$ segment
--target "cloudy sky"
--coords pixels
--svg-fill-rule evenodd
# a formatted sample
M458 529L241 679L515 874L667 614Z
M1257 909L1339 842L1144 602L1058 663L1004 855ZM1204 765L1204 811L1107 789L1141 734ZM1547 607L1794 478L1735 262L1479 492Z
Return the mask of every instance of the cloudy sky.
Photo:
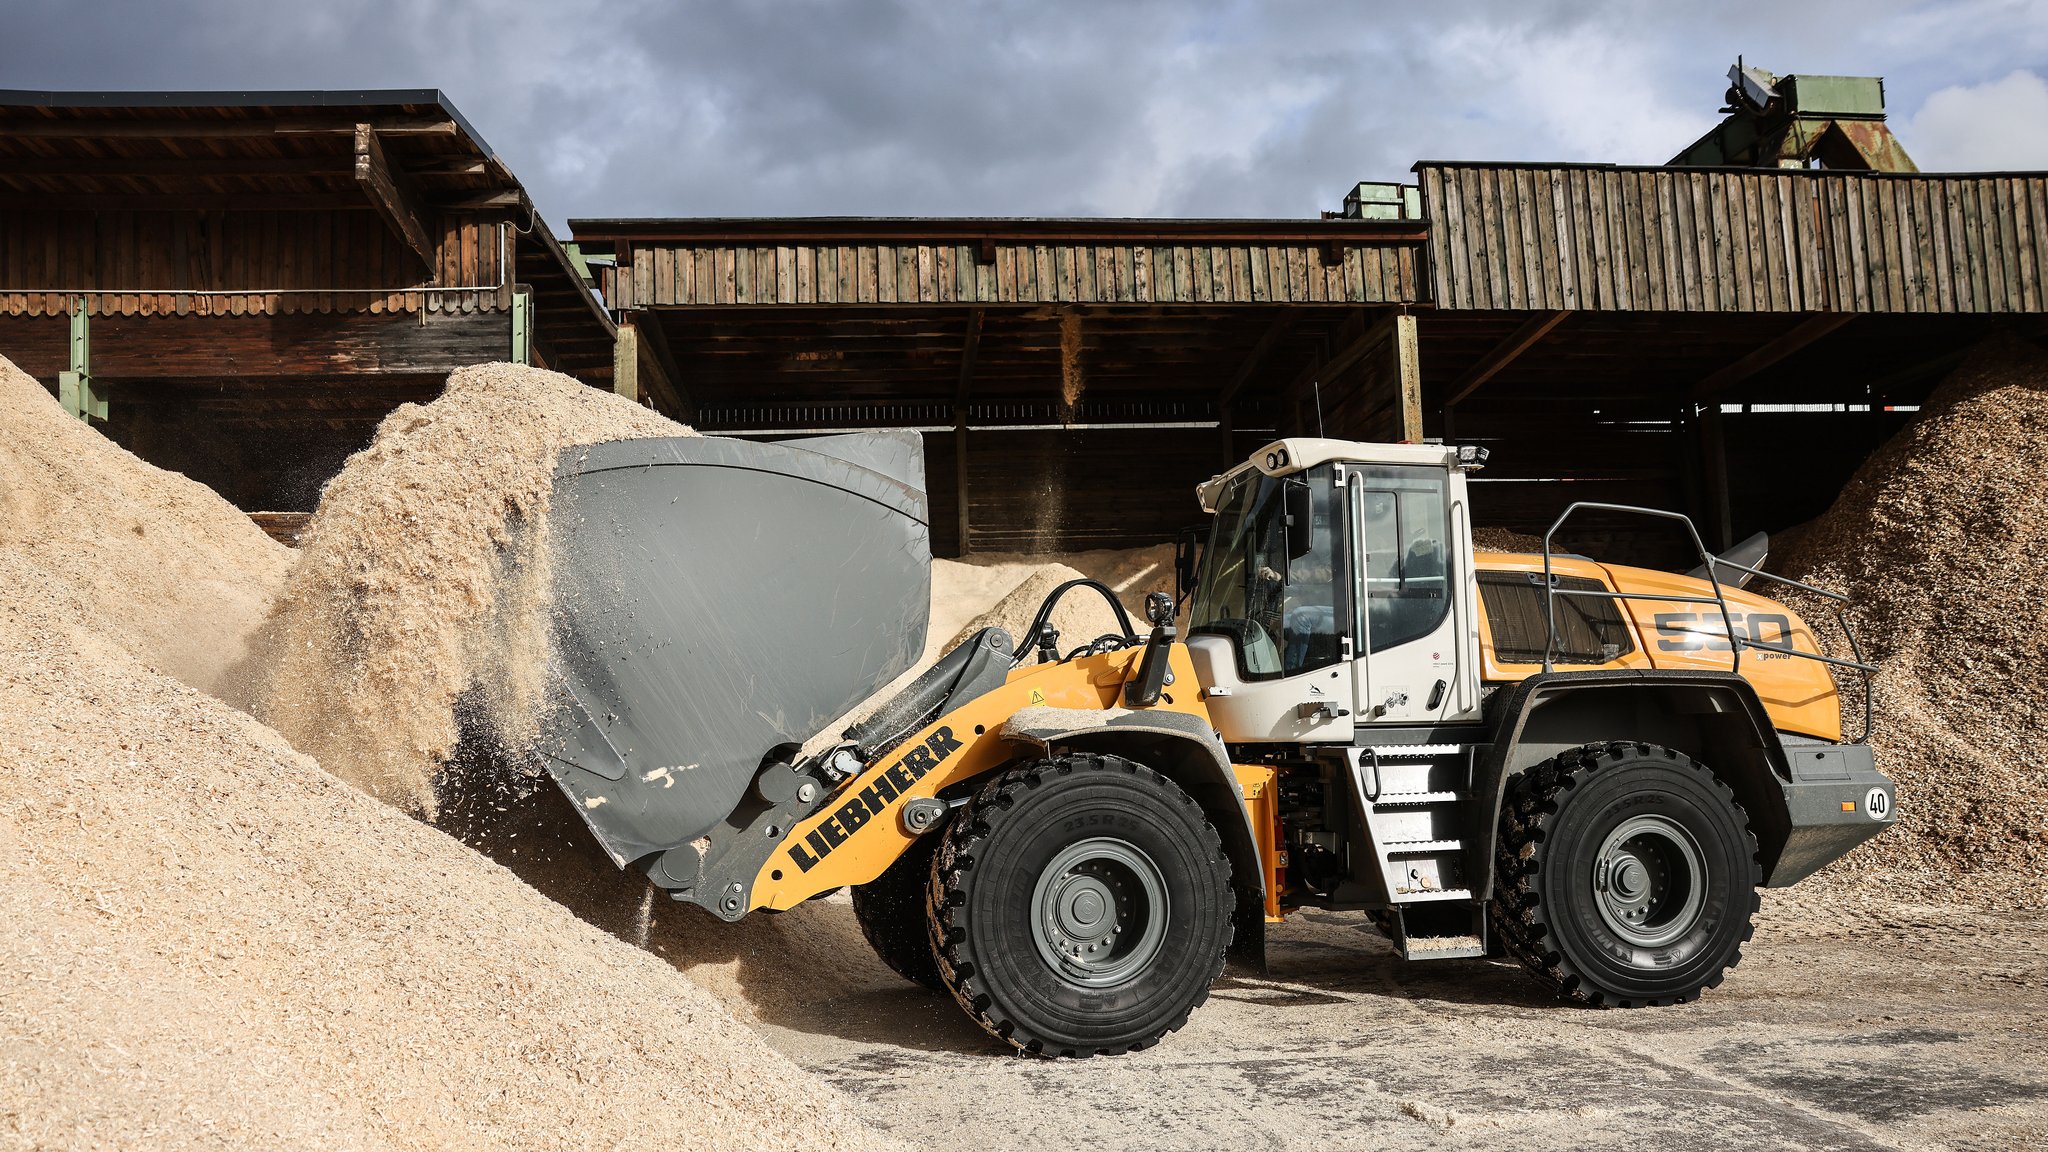
M328 0L318 5L275 0L0 0L0 85L23 89L250 89L432 87L444 90L525 182L548 217L843 214L1301 216L1337 206L1352 181L1402 179L1417 158L1662 162L1712 124L1736 54L1775 71L1885 76L1894 128L1924 169L2048 168L2048 0L1751 0L1572 3L1549 0L1440 0L1436 3L873 0L710 3L654 0Z

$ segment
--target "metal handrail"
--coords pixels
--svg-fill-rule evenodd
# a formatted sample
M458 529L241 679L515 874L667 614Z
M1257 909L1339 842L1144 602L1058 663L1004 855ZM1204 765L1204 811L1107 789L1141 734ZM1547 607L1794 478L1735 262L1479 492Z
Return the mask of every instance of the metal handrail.
M1597 502L1574 502L1564 510L1543 536L1546 634L1544 673L1554 673L1558 638L1554 603L1557 595L1702 604L1702 597L1669 594L1557 588L1552 562L1554 537L1571 516L1581 509L1639 515L1676 521L1683 524L1700 557L1723 621L1723 635L1729 644L1731 672L1739 674L1741 651L1746 648L1798 657L1862 673L1864 726L1855 743L1867 741L1874 724L1872 677L1878 666L1864 660L1861 646L1847 618L1845 607L1838 607L1832 612L1855 658L1848 660L1816 652L1806 652L1787 645L1768 644L1736 634L1719 574L1721 566L1804 590L1846 607L1850 596L1729 560L1723 560L1708 550L1689 516L1666 510Z

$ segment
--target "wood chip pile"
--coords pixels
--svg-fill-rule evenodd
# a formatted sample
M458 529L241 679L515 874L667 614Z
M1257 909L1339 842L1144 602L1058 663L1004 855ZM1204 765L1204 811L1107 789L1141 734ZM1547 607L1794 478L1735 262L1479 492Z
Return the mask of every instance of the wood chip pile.
M1813 522L1790 551L1773 558L1771 569L1855 596L1858 634L1883 667L1876 681L1877 724L1873 739L1881 769L1899 780L1901 824L1830 869L1829 883L1872 883L1921 900L1960 899L2034 907L2048 905L2048 591L2043 565L2048 543L2048 357L2036 346L2013 338L1975 351L1933 394L1916 420L1865 463L1828 513ZM1860 706L1847 697L1852 681L1845 683L1845 726L1853 733L1861 724ZM1800 603L1825 638L1832 632L1814 603Z

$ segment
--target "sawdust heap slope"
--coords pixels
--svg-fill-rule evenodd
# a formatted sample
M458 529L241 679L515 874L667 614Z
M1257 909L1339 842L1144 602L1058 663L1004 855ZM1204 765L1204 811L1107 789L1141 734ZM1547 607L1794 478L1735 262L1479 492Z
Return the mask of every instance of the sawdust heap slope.
M1023 579L991 607L972 618L956 632L948 649L986 627L1003 627L1015 642L1021 645L1046 596L1064 582L1082 578L1082 572L1063 563L1051 562L1031 569ZM1106 602L1091 588L1070 589L1055 608L1048 622L1059 631L1058 644L1063 654L1108 634L1122 634L1122 626ZM1135 629L1143 618L1134 615L1132 624Z
M1859 635L1883 667L1876 681L1877 723L1872 739L1882 769L1899 780L1901 825L1853 854L1834 872L1839 881L1873 880L1922 897L1960 896L2038 906L2048 902L2048 697L2048 595L2044 595L2043 560L2048 552L2048 354L2015 338L1977 349L1932 395L1916 420L1868 460L1835 503L1774 566L1794 576L1853 594ZM1861 727L1858 690L1845 685L1845 729Z
M339 776L403 808L432 812L434 775L455 749L458 701L471 691L501 738L516 744L530 732L547 664L551 477L565 447L631 438L694 435L692 431L636 404L551 372L504 363L459 369L436 401L399 407L383 421L374 440L329 482L300 542L302 554L267 634L265 680L253 703L254 713Z
M0 1135L29 1147L276 1148L709 1146L731 1148L869 1148L879 1143L829 1090L816 1086L670 967L578 920L478 854L327 775L273 732L216 700L153 673L69 623L70 606L23 590L21 556L0 551L0 819L0 986Z
M210 489L188 478L148 465L65 411L43 386L0 357L0 544L35 569L23 577L40 587L75 589L78 612L144 664L205 690L215 691L265 617L291 565L291 554Z

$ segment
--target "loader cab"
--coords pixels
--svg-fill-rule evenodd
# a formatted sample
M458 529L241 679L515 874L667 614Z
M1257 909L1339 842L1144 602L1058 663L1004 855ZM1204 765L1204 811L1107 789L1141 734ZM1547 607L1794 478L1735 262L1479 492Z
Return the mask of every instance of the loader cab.
M1471 551L1464 482L1454 449L1300 439L1279 441L1200 489L1204 507L1214 518L1194 573L1188 641L1210 713L1227 743L1347 743L1375 727L1435 724L1477 716L1478 672L1470 589Z

